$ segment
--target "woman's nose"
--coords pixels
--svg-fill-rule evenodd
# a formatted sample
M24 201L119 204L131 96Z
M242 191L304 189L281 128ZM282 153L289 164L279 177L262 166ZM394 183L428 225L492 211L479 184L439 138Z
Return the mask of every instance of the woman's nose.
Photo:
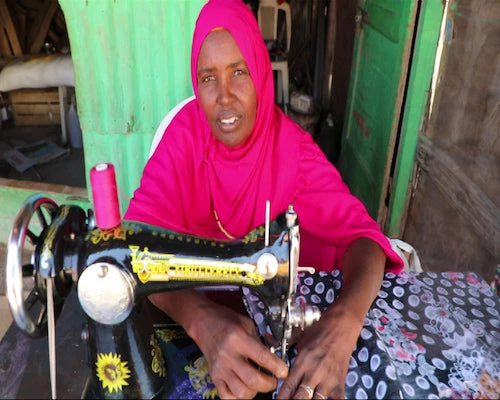
M227 79L220 79L219 81L218 88L218 92L217 101L221 104L228 104L230 100L232 95L231 84Z

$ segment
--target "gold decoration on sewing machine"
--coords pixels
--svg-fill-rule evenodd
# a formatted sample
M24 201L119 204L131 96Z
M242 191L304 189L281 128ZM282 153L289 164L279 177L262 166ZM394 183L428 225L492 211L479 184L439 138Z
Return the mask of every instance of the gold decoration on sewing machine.
M139 225L135 224L128 224L127 227L120 226L110 229L105 230L99 229L94 229L89 232L85 238L86 241L90 240L93 244L97 244L102 241L107 241L112 239L121 240L125 241L129 235L136 233L141 233L142 229Z
M213 248L218 246L222 248L226 245L222 242L218 242L214 240L203 238L198 237L186 234L182 234L171 232L159 231L153 230L150 234L154 237L158 237L163 239L167 239L171 241L178 240L176 241L182 242L199 244L202 243L205 245L211 245Z
M242 242L246 244L256 242L259 238L263 238L265 234L265 225L264 227L263 225L256 228L243 237Z
M173 254L166 254L150 253L147 247L141 252L139 246L130 245L132 270L137 276L139 280L143 283L150 281L186 281L219 282L238 283L253 286L264 284L265 279L262 275L256 272L256 268L253 264L191 258L187 257L180 257Z
M121 391L123 387L128 385L127 379L130 377L130 372L126 361L121 362L121 356L116 354L108 353L109 354L102 353L98 353L97 357L96 366L97 377L98 377L102 384L103 389L107 389L109 393Z
M51 224L48 229L47 235L45 241L42 251L42 259L48 260L53 257L51 249L52 249L55 236L58 230L58 224ZM64 219L69 213L69 207L65 206L60 208L61 210L59 218Z
M166 373L165 360L158 340L155 334L153 333L150 340L150 344L152 347L151 351L152 359L151 367L153 372L157 373L161 377L165 377Z
M156 334L160 340L164 341L166 343L176 339L183 339L188 337L186 332L181 328L174 329L170 329L166 328L168 329L156 329Z

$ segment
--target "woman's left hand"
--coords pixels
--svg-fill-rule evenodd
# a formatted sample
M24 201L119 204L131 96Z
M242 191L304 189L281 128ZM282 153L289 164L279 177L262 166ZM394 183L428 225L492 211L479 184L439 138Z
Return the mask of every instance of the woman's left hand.
M289 373L289 377L284 381L277 398L282 399L292 398L303 399L321 399L332 398L336 399L345 397L345 382L351 355L355 347L362 325L357 317L353 315L343 306L333 304L328 310L324 312L320 320L306 330L298 343L298 354Z
M363 325L366 314L380 287L382 281L386 257L380 247L370 239L360 238L353 242L347 250L343 260L344 267L343 272L344 280L339 297L323 312L320 320L305 330L304 334L298 343L298 354L292 366L288 377L284 382L278 395L279 399L292 398L322 399L331 398L337 399L345 397L345 383L349 365L349 361L356 344Z

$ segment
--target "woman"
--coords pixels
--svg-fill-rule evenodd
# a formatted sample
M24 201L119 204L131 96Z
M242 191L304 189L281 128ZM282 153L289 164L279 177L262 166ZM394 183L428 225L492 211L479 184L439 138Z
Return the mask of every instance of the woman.
M343 269L344 283L340 296L322 315L321 319L305 331L298 344L299 353L289 371L284 363L261 343L249 318L192 290L187 290L151 295L152 302L182 326L199 347L207 359L210 375L222 398L252 398L259 392L268 392L277 387L276 377L285 379L278 398L310 398L343 397L348 364L368 310L380 287L384 271L400 272L402 265L399 256L392 251L387 240L361 203L351 195L336 169L330 164L310 136L282 113L274 104L273 77L269 57L254 16L241 0L211 0L203 7L198 18L192 43L191 76L196 99L186 105L174 118L145 168L141 184L130 204L124 219L139 221L181 232L218 239L232 239L241 237L264 222L266 200L270 200L273 218L291 203L299 215L301 234L300 264L325 271Z

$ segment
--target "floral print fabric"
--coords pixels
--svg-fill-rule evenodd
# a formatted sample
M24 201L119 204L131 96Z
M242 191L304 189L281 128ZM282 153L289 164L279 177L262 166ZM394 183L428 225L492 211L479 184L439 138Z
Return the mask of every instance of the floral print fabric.
M368 313L356 347L353 352L346 380L346 397L360 399L402 398L407 399L435 399L442 398L461 399L500 398L500 301L486 282L474 273L429 273L403 273L398 276L391 273L386 274L377 297ZM197 347L178 327L176 331L162 331L158 327L157 334L167 361L167 381L163 398L215 398L217 393L209 376L206 361ZM306 301L323 309L333 302L340 292L342 285L342 275L338 270L330 273L302 274L300 281L298 301ZM247 307L262 335L271 333L264 319L264 303L246 287L243 292ZM296 349L291 348L288 354L292 364Z
M367 315L357 346L352 355L346 382L346 398L403 398L407 399L468 398L498 398L500 393L500 302L487 283L474 273L430 273L403 273L398 276L391 273L386 274L380 291ZM322 310L331 304L339 293L342 285L342 277L339 271L302 276L298 300L318 305ZM247 304L259 325L260 333L268 332L263 316L263 304L245 288Z

